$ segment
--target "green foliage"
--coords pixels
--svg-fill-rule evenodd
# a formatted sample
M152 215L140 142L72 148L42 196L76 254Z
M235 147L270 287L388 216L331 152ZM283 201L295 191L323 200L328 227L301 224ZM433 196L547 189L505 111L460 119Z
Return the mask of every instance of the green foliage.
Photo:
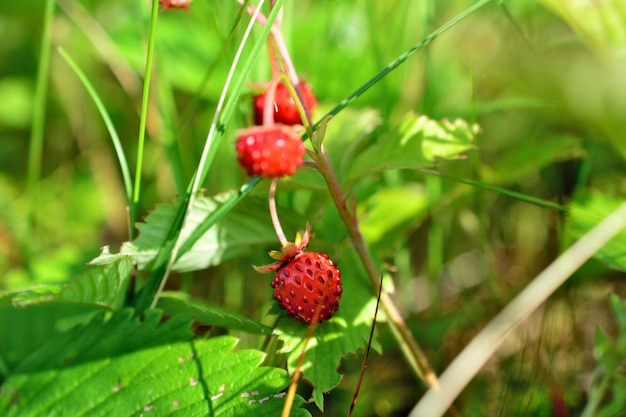
M481 176L488 183L497 183L504 184L519 180L533 174L546 167L556 163L586 157L586 152L580 139L572 136L560 136L558 137L534 137L523 141L516 146L516 151L508 153L500 158L493 164L483 166Z
M615 198L595 192L580 195L572 203L570 207L571 215L569 226L567 230L570 241L577 239L596 226L597 223L623 203L623 199L619 198ZM622 231L603 248L594 255L594 257L612 267L626 272L626 231Z
M313 121L318 129L306 147L324 148L345 200L337 204L357 219L347 226L324 179L311 163L277 185L277 211L288 238L309 223L315 236L308 249L327 252L342 271L344 294L334 318L317 325L304 353L303 380L291 415L308 416L302 396L312 396L311 413L345 416L356 384L373 317L375 297L360 251L385 278L385 290L437 374L484 324L564 248L587 233L621 203L626 192L624 170L626 9L622 1L433 1L360 2L276 1L284 13L262 9L271 24L256 23L243 43L250 16L236 1L193 1L188 13L173 9L153 15L159 24L150 28L150 2L51 0L45 17L40 3L3 2L0 6L0 95L0 415L280 415L285 389L302 353L308 327L285 316L272 300L269 279L250 268L268 262L266 251L280 247L266 204L269 181L245 177L235 163L234 137L251 122L250 92L271 77L266 44L275 18L299 76L311 84L319 102ZM586 265L588 279L569 282L546 306L568 304L555 326L531 326L513 339L456 404L461 415L556 415L557 400L549 390L556 385L569 415L618 416L626 407L624 367L625 302L610 298L619 329L614 338L608 329L588 338L606 309L606 290L621 291L621 275L626 268L626 232L622 232ZM355 415L406 415L424 389L401 354L407 349L381 313L372 355ZM148 107L140 109L148 43L156 46ZM587 396L578 381L592 370L579 358L593 352L598 364ZM133 225L126 210L133 190L141 197L132 211L144 220ZM139 119L147 120L145 149L136 144ZM194 324L211 328L207 339L191 334ZM355 234L364 237L365 248L353 247Z
M259 367L265 355L261 352L250 350L232 351L238 341L230 336L191 341L188 318L173 318L160 325L161 314L150 310L141 321L129 310L123 310L111 316L99 315L86 326L76 328L50 341L23 361L3 384L0 400L0 411L7 416L31 416L61 413L73 415L114 415L129 416L149 411L156 415L267 416L275 415L282 409L284 393L280 393L289 382L285 371L274 368ZM294 411L293 415L308 415L304 410Z
M541 0L541 2L561 16L593 50L601 54L620 54L626 44L626 6L621 0L609 0L598 3L588 2L577 5L561 0Z
M383 170L398 169L417 169L432 165L439 159L447 159L458 158L464 153L474 148L473 141L479 130L478 125L470 125L461 119L451 122L447 120L437 121L431 119L424 115L408 114L395 131L388 136L381 138L375 143L368 146L355 160L349 177L355 178Z
M164 293L160 298L156 308L162 309L165 314L173 316L188 316L193 318L200 323L207 326L216 326L234 330L239 330L250 333L271 335L272 329L259 323L237 314L215 306L207 306L201 303L189 299L183 294L172 292L170 293Z
M183 272L203 269L220 264L230 259L243 256L272 244L276 241L275 233L268 218L265 205L255 199L249 199L243 204L238 205L217 222L213 216L221 206L233 199L239 200L238 193L226 193L214 198L202 197L196 198L181 234L181 238L184 242L199 231L205 232L196 238L192 246L181 255L173 265L173 270ZM146 217L145 222L137 224L139 235L136 240L124 244L119 254L104 253L91 262L96 264L119 256L132 256L141 271L151 267L160 249L166 240L181 203L159 205Z
M0 300L0 348L7 366L13 365L41 345L50 337L66 329L68 325L81 322L103 308L112 310L121 308L125 304L133 263L131 257L123 257L108 265L93 268L87 273L64 285L40 285L18 292L5 294Z
M594 374L589 392L590 400L585 410L584 416L612 417L623 416L626 409L626 376L624 370L624 359L626 355L626 302L619 299L616 295L612 295L610 299L612 311L617 321L618 327L617 337L613 339L600 329L596 331L593 354L597 362L597 367Z

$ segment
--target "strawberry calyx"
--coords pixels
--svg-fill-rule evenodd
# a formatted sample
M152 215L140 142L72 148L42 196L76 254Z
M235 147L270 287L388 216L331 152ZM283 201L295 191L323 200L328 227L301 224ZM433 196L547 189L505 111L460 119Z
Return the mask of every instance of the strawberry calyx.
M263 273L268 273L275 272L286 262L292 259L298 254L304 251L308 244L311 237L310 227L307 223L306 229L302 235L298 230L294 242L285 242L280 250L273 250L269 252L269 256L277 261L268 265L256 266L252 267L257 271Z

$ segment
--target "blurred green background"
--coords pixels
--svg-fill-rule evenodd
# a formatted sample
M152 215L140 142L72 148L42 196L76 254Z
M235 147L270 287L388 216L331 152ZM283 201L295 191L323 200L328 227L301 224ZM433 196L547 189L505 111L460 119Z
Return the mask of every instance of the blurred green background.
M481 125L476 148L465 160L439 162L437 170L443 177L420 171L389 171L350 185L363 197L358 207L364 232L376 256L389 265L397 288L396 299L434 368L440 372L481 327L558 254L564 246L579 235L565 212L528 203L531 196L567 207L574 203L584 208L595 201L598 219L626 193L626 5L624 1L496 0L451 29L376 84L338 116L328 134L375 138L393 130L409 111L436 119L461 119ZM69 281L108 244L114 252L129 238L125 194L115 152L96 106L56 47L63 47L85 72L110 113L134 171L149 11L149 2L57 0L55 9L40 177L29 180L29 156L43 20L44 1L1 2L0 8L0 289L13 290L37 284ZM574 416L584 408L590 373L596 366L591 353L596 325L615 333L607 296L611 292L624 295L624 259L611 264L591 261L508 341L458 401L463 415L515 415L558 416L555 404L562 400ZM153 81L145 151L140 216L183 193L197 165L223 83L244 27L236 1L194 0L189 12L170 11L159 16ZM474 2L463 0L354 0L300 0L286 3L283 28L297 71L312 85L320 104L318 117L354 91L401 54ZM175 276L170 285L260 320L269 304L267 286L248 266L266 261L263 251L206 270ZM411 375L386 328L380 328L384 355L373 354L359 401L361 415L406 415L424 389ZM233 164L235 132L251 123L251 105L244 94L204 186L208 196L232 189L247 181L243 172ZM327 399L327 415L343 415L349 406L361 359L349 357L343 363L346 379ZM265 57L255 67L250 82L265 82L271 74ZM280 203L296 218L304 217L296 192ZM394 217L403 240L387 240L379 232ZM285 186L294 190L308 180L297 176ZM509 192L492 192L487 186L501 187ZM254 192L264 199L265 186Z

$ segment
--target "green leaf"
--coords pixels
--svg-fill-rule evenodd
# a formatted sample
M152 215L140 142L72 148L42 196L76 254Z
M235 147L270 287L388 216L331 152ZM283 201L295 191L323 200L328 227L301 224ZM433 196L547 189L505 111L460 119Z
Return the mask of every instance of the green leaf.
M408 232L422 222L429 208L429 199L423 186L412 184L403 186L382 188L359 206L359 224L361 232L369 245L392 250L398 242L403 241Z
M92 305L76 304L47 303L30 305L24 308L14 308L11 304L9 296L0 301L0 353L9 371L27 356L50 340L69 328L81 323L87 322L92 316L103 309Z
M211 227L197 240L193 246L174 263L173 270L181 272L204 269L210 266L218 265L226 260L238 257L275 243L277 239L268 214L267 208L260 200L249 198L229 211L219 222ZM111 255L106 252L91 262L99 263L112 257L123 255L130 255L134 257L140 270L147 269L166 240L171 226L181 203L159 205L147 217L144 223L136 224L140 232L136 240L123 244L120 255ZM206 218L219 208L222 203L232 197L235 193L227 193L214 198L198 197L181 232L183 242L199 227Z
M473 139L479 130L478 125L471 125L460 119L451 122L447 120L437 121L430 119L424 115L409 114L394 132L379 139L356 157L350 171L350 178L354 179L361 176L387 169L418 169L432 165L437 159L451 159L461 157L464 152L474 149Z
M272 329L255 321L234 313L226 311L216 306L207 306L195 301L190 300L186 295L178 293L168 292L162 294L156 307L163 310L165 314L173 316L188 316L205 325L215 326L257 334L271 334Z
M324 147L335 172L339 180L343 179L350 164L353 159L367 144L367 140L372 133L382 122L379 111L374 109L355 109L348 107L328 121L324 138ZM322 113L326 110L321 107L318 111ZM314 138L319 138L319 135L315 135ZM322 127L321 121L318 126Z
M626 302L613 295L610 300L612 309L617 319L619 330L617 339L613 340L600 329L596 331L594 347L593 351L597 364L589 391L589 400L583 415L593 415L601 417L622 416L626 406L626 375L624 369L626 354Z
M570 210L571 215L566 230L566 235L568 240L577 240L598 224L603 218L607 216L623 202L623 199L615 198L595 192L587 194L579 195L571 205ZM622 230L619 234L594 255L594 258L622 271L626 271L626 231Z
M580 138L569 136L559 136L555 137L544 137L530 138L517 144L507 152L499 154L495 163L481 166L481 176L485 182L501 184L513 182L531 174L535 174L544 167L557 162L580 158L586 155Z
M0 300L0 304L9 302L16 307L20 307L54 301L71 303L90 304L112 308L121 308L124 303L133 265L131 256L123 256L113 259L110 264L97 267L92 267L90 271L66 285L41 285L8 296Z
M40 285L19 292L4 294L0 301L0 349L10 367L54 336L70 326L83 323L103 308L114 310L123 307L132 269L132 258L124 256L107 265L91 267L90 271L65 285Z
M323 409L323 393L330 391L340 383L342 376L338 372L338 368L343 357L366 347L372 323L376 299L371 290L368 282L360 278L365 276L356 258L355 252L351 249L341 261L339 266L342 273L343 287L343 295L340 301L339 309L330 320L318 324L311 339L308 343L302 371L305 378L313 384L314 388L313 397L319 408ZM288 354L288 365L290 372L294 371L302 350L308 326L293 319L285 316L284 320L280 320L275 330L283 344L280 352ZM379 350L379 346L375 340L372 345Z
M143 321L139 320L132 310L124 310L107 318L101 314L87 325L68 332L51 341L31 356L5 381L0 390L0 414L7 416L71 415L92 416L135 416L147 413L151 416L276 416L283 407L284 388L290 383L285 370L260 366L265 353L254 350L232 351L237 343L235 338L227 336L201 340L191 340L189 319L173 318L161 324L160 312L148 310ZM307 411L299 408L303 401L299 396L291 415L306 416Z

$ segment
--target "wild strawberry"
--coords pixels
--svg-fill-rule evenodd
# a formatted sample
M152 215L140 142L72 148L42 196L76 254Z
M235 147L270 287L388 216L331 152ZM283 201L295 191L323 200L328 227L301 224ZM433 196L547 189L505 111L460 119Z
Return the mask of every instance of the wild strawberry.
M264 178L280 177L295 174L297 168L302 165L305 152L305 148L300 138L290 127L277 125L269 127L255 127L247 129L240 134L236 142L236 150L238 154L238 162L247 172L251 176L260 176Z
M273 104L274 108L274 123L279 123L287 125L291 125L302 124L302 120L295 103L286 86L281 82L276 87ZM259 125L263 125L263 110L265 106L266 91L261 94L254 96L254 116L255 124ZM311 86L307 83L302 82L300 84L304 102L311 114L317 105L317 101L311 90Z
M303 237L298 234L295 243L287 243L280 252L276 251L270 252L271 256L279 261L272 264L260 267L254 267L261 272L277 272L271 284L274 289L274 299L278 302L280 307L286 310L289 315L304 323L311 323L318 307L321 304L318 322L329 319L338 308L338 304L342 293L341 272L327 254L314 252L302 252L309 242L310 234L308 227Z
M160 5L162 6L162 10L175 9L182 9L189 12L188 8L192 1L193 0L159 0Z
M314 252L302 252L283 264L276 274L271 284L274 289L274 297L282 308L286 310L289 316L294 317L303 323L311 323L317 308L321 302L321 307L318 322L329 319L338 308L338 304L342 293L342 284L340 271L330 259L327 254Z

